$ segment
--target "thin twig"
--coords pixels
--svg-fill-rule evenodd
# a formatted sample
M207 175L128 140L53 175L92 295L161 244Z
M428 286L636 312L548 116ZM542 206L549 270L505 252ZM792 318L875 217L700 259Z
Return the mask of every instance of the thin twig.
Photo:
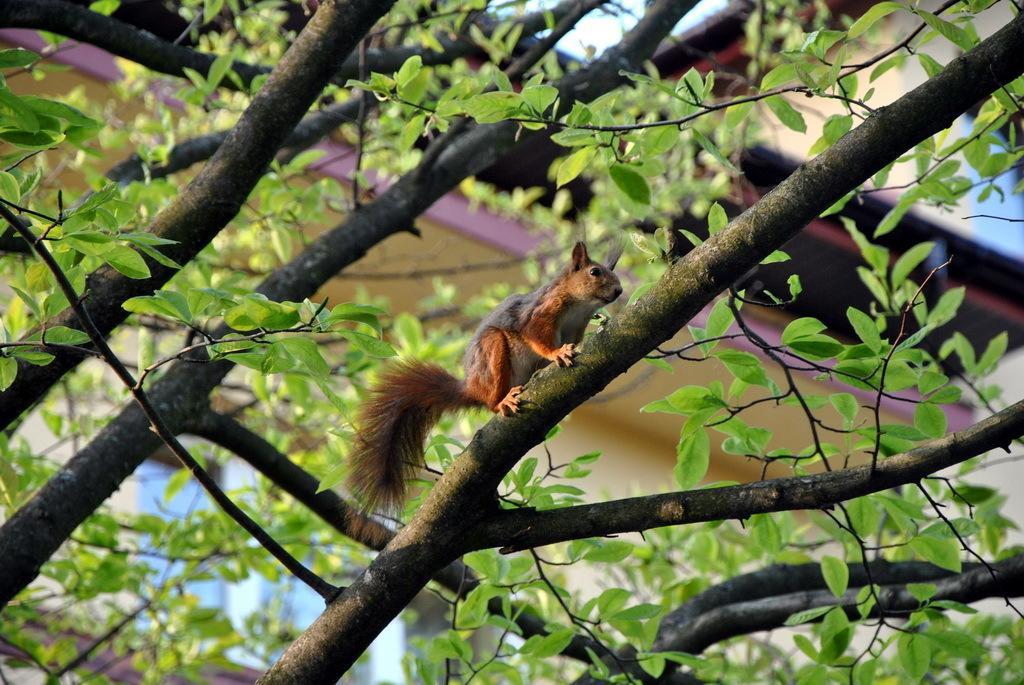
M295 558L232 501L180 442L129 371L111 349L60 266L46 247L36 240L31 230L1 202L0 215L28 242L53 275L82 326L107 363L127 388L159 437L225 512L248 532L295 576L329 602L337 593L339 589L323 580Z

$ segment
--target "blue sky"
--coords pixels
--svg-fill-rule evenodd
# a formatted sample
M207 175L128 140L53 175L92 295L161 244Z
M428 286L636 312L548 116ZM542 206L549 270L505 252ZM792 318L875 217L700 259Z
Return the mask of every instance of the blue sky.
M618 42L624 30L628 30L633 24L635 20L627 14L618 17L596 10L580 21L576 29L569 33L559 44L559 48L570 54L581 56L587 46L594 46L598 54L609 46ZM673 33L678 33L699 23L727 5L727 0L701 0L674 29ZM645 3L641 0L621 0L618 4L638 16L642 15Z

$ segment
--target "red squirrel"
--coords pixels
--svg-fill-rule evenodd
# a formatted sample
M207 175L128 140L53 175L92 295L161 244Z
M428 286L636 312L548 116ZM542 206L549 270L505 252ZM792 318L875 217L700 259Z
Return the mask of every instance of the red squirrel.
M359 413L348 484L369 510L380 509L395 511L405 499L408 479L423 462L425 437L443 412L483 406L506 417L517 412L523 386L535 371L551 363L570 367L584 330L598 309L616 300L624 292L613 270L619 255L613 255L606 266L590 259L585 244L577 241L572 251L571 260L554 280L530 294L510 295L480 323L464 355L465 380L457 379L438 365L407 359L390 366L380 376Z

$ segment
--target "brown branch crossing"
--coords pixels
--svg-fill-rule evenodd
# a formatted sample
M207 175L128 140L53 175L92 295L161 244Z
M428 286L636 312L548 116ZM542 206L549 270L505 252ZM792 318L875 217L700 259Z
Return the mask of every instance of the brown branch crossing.
M582 505L546 511L509 510L498 513L483 522L470 535L468 550L500 546L505 553L567 540L644 530L657 527L735 518L745 518L754 514L789 510L826 508L839 502L913 482L947 467L997 448L1006 448L1013 439L1024 435L1024 404L1024 399L966 429L926 443L908 452L890 457L878 464L873 475L871 464L808 476L766 480L749 484L623 499L605 503Z

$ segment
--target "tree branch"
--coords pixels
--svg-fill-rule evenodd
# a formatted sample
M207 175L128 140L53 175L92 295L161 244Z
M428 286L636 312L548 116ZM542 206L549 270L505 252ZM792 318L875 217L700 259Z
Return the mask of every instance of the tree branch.
M857 588L850 588L840 599L827 590L806 590L723 605L701 614L683 628L670 635L659 637L659 647L696 654L712 645L735 636L781 627L791 614L808 609L833 605L842 606L851 618L860 617L857 608ZM995 577L983 566L979 564L964 572L940 578L926 576L921 579L934 584L937 589L931 600L951 600L968 603L991 597L1024 596L1024 553L993 564L996 571ZM890 612L908 612L920 608L922 602L909 593L902 582L897 585L884 586L878 592L879 602L870 614L874 616ZM919 582L909 579L905 582Z
M878 464L873 475L871 465L799 477L771 479L749 484L623 499L591 505L581 505L546 511L506 510L491 516L468 535L466 551L504 545L501 551L506 553L567 540L639 531L663 526L735 518L741 519L757 513L803 509L824 509L843 501L916 481L939 470L1000 447L1007 447L1012 440L1024 434L1024 399L967 429L927 442L908 452L893 456Z
M323 87L343 55L347 55L376 20L390 7L391 2L325 0L242 116L223 145L191 184L155 219L152 231L167 238L188 240L169 251L172 258L186 262L233 217L277 149ZM56 491L52 499L32 499L0 527L0 555L6 560L0 569L0 606L4 605L37 575L39 567L80 522L96 508L84 492L90 485L73 477L80 463L73 460L62 469L63 478L49 481ZM154 266L154 277L138 280L128 279L110 269L100 269L88 279L86 287L93 324L102 338L128 315L119 304L132 295L150 292L171 277L171 269ZM58 357L38 375L20 372L15 382L0 397L0 421L5 425L42 394L72 364ZM140 463L155 447L146 417L137 409L132 415L150 447L134 464ZM177 402L153 398L153 410L165 419L173 436L176 422L165 409ZM92 475L104 484L100 489L117 488L124 476L112 482L109 456L104 471ZM51 321L81 328L73 307ZM39 555L39 545L46 549L45 555ZM121 452L131 449L122 443Z
M235 215L281 145L337 69L338 63L348 54L376 20L386 12L394 0L379 3L366 0L328 0L321 3L315 15L282 58L264 86L254 98L210 161L178 196L156 216L148 231L177 243L163 249L169 257L182 265L196 255ZM93 317L98 328L105 336L129 315L120 304L132 296L149 294L164 284L176 271L149 259L150 278L131 279L106 266L89 275L86 287ZM45 367L20 363L16 380L0 397L0 427L5 427L46 392L81 357L73 355L59 355ZM47 322L47 327L62 325L78 329L80 325L70 307Z
M105 49L109 52L158 72L185 78L184 69L189 68L206 75L217 56L163 40L152 34L114 18L91 11L85 7L61 0L6 0L0 7L0 26L45 30ZM409 57L420 55L425 66L448 63L456 58L483 53L482 49L465 35L454 38L439 35L442 51L412 47L366 50L366 64L368 70L388 73L398 70ZM231 66L240 79L240 85L228 78L222 80L221 87L248 91L254 78L271 72L271 67L235 61ZM358 57L346 51L346 58L331 75L332 81L343 85L347 80L358 76ZM545 12L539 11L522 16L516 23L522 25L524 36L546 29ZM577 1L565 0L550 10L555 17L562 17ZM392 3L381 6L381 17Z
M818 563L802 564L775 564L753 572L736 576L711 587L690 599L662 618L651 651L684 651L695 654L714 643L692 650L694 640L705 637L709 622L706 617L735 605L777 600L796 593L828 589ZM877 560L870 562L854 562L848 564L849 588L860 588L872 582L884 586L891 586L934 581L957 576L954 572L921 561L893 562ZM641 670L633 675L645 683L661 682ZM596 681L586 675L576 680L576 685L596 685ZM966 572L985 567L980 564L963 564ZM667 669L673 669L676 665L669 661ZM611 668L615 662L604 660Z
M368 547L379 551L394 537L393 531L351 506L331 489L318 492L318 481L261 437L230 417L209 411L199 416L187 427L187 431L220 446L238 456L316 514L340 533ZM434 573L433 580L458 596L464 596L480 584L477 578L461 561L455 561ZM598 643L578 635L561 653L584 663L591 663L586 648L599 651ZM519 613L515 621L525 637L548 634L543 620L529 613ZM505 616L502 598L496 597L488 602L488 611L499 616ZM359 525L352 526L353 517L359 517Z

